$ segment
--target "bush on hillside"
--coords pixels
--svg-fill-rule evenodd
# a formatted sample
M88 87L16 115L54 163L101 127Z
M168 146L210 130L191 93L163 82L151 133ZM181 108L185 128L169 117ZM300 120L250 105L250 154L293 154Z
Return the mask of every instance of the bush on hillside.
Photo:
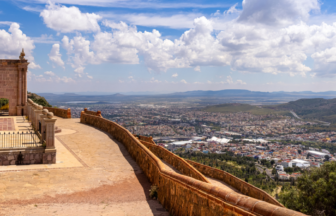
M336 162L326 162L319 168L313 168L312 170L304 172L302 176L298 178L297 183L297 187L290 187L282 192L280 195L280 201L288 208L302 212L306 214L317 216L328 215L336 215Z

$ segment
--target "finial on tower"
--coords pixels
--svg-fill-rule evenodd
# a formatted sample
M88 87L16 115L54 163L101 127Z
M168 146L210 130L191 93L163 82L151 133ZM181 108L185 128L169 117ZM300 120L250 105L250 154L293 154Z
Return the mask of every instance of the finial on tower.
M25 57L25 53L23 48L22 47L22 51L19 58L21 59L19 60L25 60L24 55Z

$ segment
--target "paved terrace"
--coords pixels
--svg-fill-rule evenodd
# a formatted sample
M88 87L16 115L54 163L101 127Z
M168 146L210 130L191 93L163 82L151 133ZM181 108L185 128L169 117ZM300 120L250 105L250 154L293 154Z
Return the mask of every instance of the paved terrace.
M156 215L165 216L169 214L158 201L149 199L150 183L135 161L131 158L123 145L115 141L103 132L95 128L79 123L79 119L64 119L58 118L56 124L63 132L56 135L55 145L57 150L57 164L24 165L0 166L0 215L32 215L36 216L41 215L114 215ZM13 117L16 130L30 130L29 124L20 117Z

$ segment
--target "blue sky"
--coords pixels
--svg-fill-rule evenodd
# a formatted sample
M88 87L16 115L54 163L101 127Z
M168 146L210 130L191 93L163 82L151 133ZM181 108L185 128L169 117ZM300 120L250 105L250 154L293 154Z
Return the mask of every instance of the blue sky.
M47 1L43 0L2 0L0 4L0 58L18 58L21 48L25 48L26 56L30 62L29 73L28 90L35 92L127 92L134 91L169 92L195 90L245 89L263 91L321 91L336 90L336 5L335 1L299 0L293 1L289 0L267 1L262 0L228 1L186 1L70 0Z

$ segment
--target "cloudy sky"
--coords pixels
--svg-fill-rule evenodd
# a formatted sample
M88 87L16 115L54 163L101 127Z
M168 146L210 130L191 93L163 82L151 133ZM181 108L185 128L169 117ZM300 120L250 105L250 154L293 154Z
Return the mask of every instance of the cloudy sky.
M18 58L21 48L25 49L26 57L29 61L29 91L40 92L127 92L133 91L169 92L195 90L245 89L264 91L321 91L336 90L336 2L329 0L245 0L241 1L227 0L160 1L156 0L57 0L53 1L39 0L1 0L0 5L0 58Z

